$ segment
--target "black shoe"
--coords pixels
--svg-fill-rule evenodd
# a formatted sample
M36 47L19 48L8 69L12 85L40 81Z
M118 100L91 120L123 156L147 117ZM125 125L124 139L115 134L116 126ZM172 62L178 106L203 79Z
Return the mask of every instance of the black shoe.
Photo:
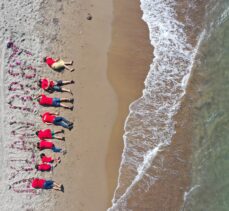
M72 110L74 109L74 106L73 106L68 109Z
M65 137L63 137L62 140L65 141Z
M74 103L74 98L71 98L69 101L69 102Z
M71 80L71 83L74 84L76 82L73 80Z
M61 191L64 192L64 187L65 186L61 185Z

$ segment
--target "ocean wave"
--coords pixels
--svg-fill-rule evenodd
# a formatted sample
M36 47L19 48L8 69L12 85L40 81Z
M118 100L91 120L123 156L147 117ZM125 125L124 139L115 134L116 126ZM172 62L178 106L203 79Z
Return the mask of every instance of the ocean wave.
M170 144L175 131L173 118L179 108L182 96L185 94L185 91L198 48L204 36L204 32L200 35L197 43L194 47L188 43L183 24L176 19L175 5L175 1L171 0L167 1L161 0L141 0L141 8L143 12L143 20L147 23L149 30L151 43L154 47L154 58L145 81L145 86L142 97L131 104L129 108L129 114L125 122L124 147L119 173L118 184L112 200L112 207L108 209L109 211L118 210L128 210L128 199L137 195L142 191L146 191L148 187L152 186L157 180L156 176L147 171L153 165L153 161L159 151L164 147ZM137 192L130 191L137 186Z

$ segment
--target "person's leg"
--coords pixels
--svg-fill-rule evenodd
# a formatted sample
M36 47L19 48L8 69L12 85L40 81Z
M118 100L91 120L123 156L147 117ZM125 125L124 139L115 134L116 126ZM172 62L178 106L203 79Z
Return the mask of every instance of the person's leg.
M74 83L74 81L72 80L70 81L62 81L62 85L65 85Z
M62 92L67 92L71 94L73 94L71 90L70 89L62 88L61 89Z
M54 85L52 89L54 91L58 92L62 92L62 90L61 86L57 85Z
M62 98L61 97L60 102L69 102L73 103L74 102L74 98Z
M62 103L60 103L60 106L67 109L73 110L73 106L69 106Z
M59 187L54 186L52 189L56 190L61 191L61 188Z
M62 122L63 120L66 124L70 125L74 124L73 123L64 118L62 118Z
M70 68L66 65L63 66L68 70L72 72L73 70L74 72L74 68Z
M53 123L56 125L61 126L65 128L68 128L69 130L69 123L71 123L64 118L62 117L57 117L55 118Z
M64 133L64 130L56 130L58 131L53 131L53 135L60 133Z
M52 137L59 140L65 141L65 138L63 137L57 136Z
M63 184L59 184L55 182L54 181L54 186L61 187L62 185Z
M56 147L55 144L52 148L53 152L61 152L62 150L63 149Z

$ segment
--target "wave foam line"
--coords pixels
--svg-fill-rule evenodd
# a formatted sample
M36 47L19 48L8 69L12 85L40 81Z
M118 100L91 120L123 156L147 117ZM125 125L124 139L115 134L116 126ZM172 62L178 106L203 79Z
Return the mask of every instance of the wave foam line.
M108 209L109 211L122 210L127 210L127 199L131 196L133 187L142 180L161 147L165 146L171 143L172 137L175 132L173 118L179 108L181 99L185 93L185 91L200 43L204 36L205 32L200 35L198 42L195 48L188 44L183 24L176 20L176 14L173 8L176 3L172 0L167 1L161 0L141 0L141 8L143 11L143 19L149 27L151 44L154 46L154 59L145 81L145 86L142 97L131 104L129 108L129 114L125 122L124 146L119 173L118 184L112 200L112 207ZM145 192L144 185L139 187ZM147 176L155 177L147 172Z

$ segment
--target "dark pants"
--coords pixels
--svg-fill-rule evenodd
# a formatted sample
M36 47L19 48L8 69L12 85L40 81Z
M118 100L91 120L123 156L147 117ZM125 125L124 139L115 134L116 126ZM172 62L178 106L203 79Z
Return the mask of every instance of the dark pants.
M62 126L62 127L70 129L72 127L72 123L64 118L62 117L55 117L54 122L53 121L54 125Z

